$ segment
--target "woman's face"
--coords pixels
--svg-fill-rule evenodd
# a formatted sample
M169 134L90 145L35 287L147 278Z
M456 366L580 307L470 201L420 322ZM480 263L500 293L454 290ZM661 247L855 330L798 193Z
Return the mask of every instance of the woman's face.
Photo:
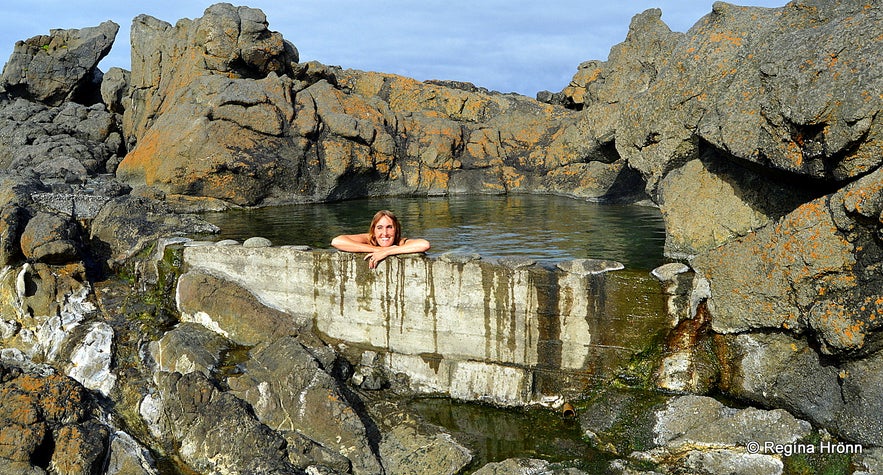
M372 231L375 239L379 246L384 247L393 246L396 232L395 226L391 218L387 216L383 216L376 223Z

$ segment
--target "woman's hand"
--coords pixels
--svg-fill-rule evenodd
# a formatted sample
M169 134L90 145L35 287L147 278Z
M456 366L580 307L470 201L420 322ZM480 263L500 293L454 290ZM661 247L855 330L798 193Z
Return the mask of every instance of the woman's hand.
M369 267L370 269L374 269L380 262L393 253L394 248L399 247L394 245L393 246L382 248L376 248L376 251L370 252L365 256L365 260L368 261Z

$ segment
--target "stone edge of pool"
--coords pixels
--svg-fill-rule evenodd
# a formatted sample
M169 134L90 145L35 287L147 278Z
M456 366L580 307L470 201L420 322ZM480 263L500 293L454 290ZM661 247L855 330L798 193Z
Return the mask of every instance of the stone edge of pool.
M559 401L602 381L650 343L650 331L622 331L623 327L664 328L667 324L665 312L636 324L620 305L608 300L622 283L607 276L625 267L619 262L599 259L578 259L549 266L521 257L486 260L471 254L446 253L438 256L412 255L391 256L373 270L368 268L361 255L303 246L271 246L266 240L207 242L166 238L156 248L160 256L167 245L182 245L184 275L205 274L249 291L260 302L286 316L266 332L312 330L326 342L345 349L389 374L406 375L408 387L417 393L446 395L457 399L512 406ZM259 329L265 322L254 321L252 316L224 314L236 311L194 301L192 292L182 292L179 284L175 299L183 321L196 322L242 344L253 345L262 340Z

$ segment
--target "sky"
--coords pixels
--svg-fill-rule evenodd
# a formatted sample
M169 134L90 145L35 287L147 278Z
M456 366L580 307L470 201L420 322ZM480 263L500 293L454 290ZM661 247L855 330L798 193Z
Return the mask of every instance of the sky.
M398 74L421 80L437 79L463 81L501 92L515 92L532 97L542 90L557 92L565 88L581 63L588 60L606 60L611 47L624 40L632 17L650 8L661 8L663 21L674 31L685 32L712 9L713 0L616 0L612 1L560 0L384 0L380 2L361 0L249 0L231 3L260 9L266 14L270 29L279 32L299 50L301 61L313 61L348 68ZM105 72L112 66L130 69L129 29L133 18L140 14L147 14L174 25L181 18L198 18L214 1L190 0L152 0L143 2L119 0L41 0L37 2L6 2L0 9L0 59L5 65L16 42L57 29L85 28L111 19L121 26L112 51L98 66ZM742 5L777 7L785 5L787 0L745 0L730 2Z

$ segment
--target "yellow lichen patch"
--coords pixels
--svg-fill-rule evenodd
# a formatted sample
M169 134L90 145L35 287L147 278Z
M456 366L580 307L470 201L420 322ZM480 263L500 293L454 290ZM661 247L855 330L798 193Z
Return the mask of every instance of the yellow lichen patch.
M157 152L162 148L163 141L161 135L152 128L139 141L137 146L122 160L118 167L118 173L128 179L137 177L143 179L147 185L151 185L155 182L157 169L154 162L157 156Z
M812 311L813 318L812 325L818 332L821 338L828 346L842 350L855 350L863 347L869 330L867 323L861 319L867 317L849 309L840 303L831 301L819 303Z
M722 32L717 32L713 33L709 36L709 41L714 43L718 43L725 42L735 46L742 46L744 38L738 36L732 32L728 33Z
M422 169L422 180L421 187L428 189L446 189L449 181L449 174L441 170L427 169Z
M503 179L509 189L519 188L523 185L525 180L525 176L512 167L502 167L502 173Z

